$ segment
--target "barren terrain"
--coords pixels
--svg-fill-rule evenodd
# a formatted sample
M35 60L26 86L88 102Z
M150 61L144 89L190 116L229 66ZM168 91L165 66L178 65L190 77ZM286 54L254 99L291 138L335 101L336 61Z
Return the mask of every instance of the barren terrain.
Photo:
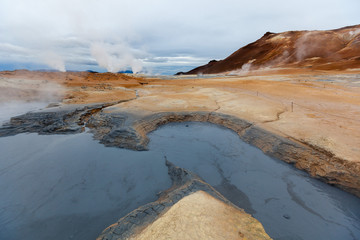
M154 78L106 73L68 72L67 73L18 71L0 73L1 102L18 101L32 101L59 102L61 108L65 109L70 106L100 103L80 116L80 122L91 128L95 128L95 137L100 139L105 144L103 136L110 132L103 117L122 116L136 116L134 128L141 137L140 142L146 140L146 134L162 124L173 121L208 121L231 128L247 140L267 153L277 156L278 137L273 144L269 136L258 130L264 130L296 144L281 149L280 159L294 163L296 167L306 170L312 175L360 196L360 70L328 71L315 71L300 69L274 69L270 71L254 71L245 76L224 75ZM206 201L209 206L198 208L200 212L212 207L233 211L227 206L218 207L220 203L201 193L197 193L182 200L135 237L141 239L164 230L171 235L175 229L185 227L191 231L188 227L191 216L183 215L184 221L174 222L170 220L179 215L178 211L186 212L188 201ZM237 221L239 212L231 214L227 213L218 221L220 227L233 218ZM246 223L241 225L239 239L245 239L244 231L253 232ZM214 216L203 216L199 224L206 222ZM164 229L164 224L168 225L169 221L177 226L173 228ZM307 152L300 153L302 145ZM247 215L246 221L255 221ZM255 233L262 227L256 225ZM237 127L237 119L243 120ZM14 120L15 125L23 121ZM251 125L252 132L246 134ZM206 225L200 228L206 230Z
M0 79L1 101L20 100L41 100L45 98L54 100L58 97L63 104L74 104L115 102L123 100L131 100L111 107L108 111L116 111L139 112L144 115L161 112L180 112L205 111L222 113L238 117L277 134L324 149L342 159L354 162L360 162L360 71L327 72L323 71L312 72L306 71L302 73L297 70L295 74L259 72L255 75L245 76L214 76L210 78L180 78L156 79L152 78L134 77L121 74L67 73L49 73L22 71L8 72L1 72Z

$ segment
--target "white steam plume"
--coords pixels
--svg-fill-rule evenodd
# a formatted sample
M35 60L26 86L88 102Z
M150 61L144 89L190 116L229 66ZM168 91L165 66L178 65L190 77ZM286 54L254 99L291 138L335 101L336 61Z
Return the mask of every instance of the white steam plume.
M229 75L238 75L242 76L248 74L250 72L252 65L253 62L257 60L255 59L251 59L253 60L250 60L246 63L242 65L241 69L238 69L230 72Z
M53 69L57 70L61 72L66 72L65 65L65 63L62 57L58 54L52 51L47 51L42 54L41 58L44 63Z
M133 73L139 73L142 69L142 61L135 58L132 52L130 47L125 44L111 44L99 42L91 43L91 54L96 60L99 66L106 68L110 72L117 72L123 70L127 70L128 67L131 67Z
M318 40L320 33L316 31L311 31L313 32L308 32L302 35L296 42L294 46L296 51L295 54L297 61L302 61L309 58L322 58L327 57L333 55L343 47L344 42L341 38L330 35L323 34L322 37L323 40L321 41Z
M26 112L46 107L49 103L60 102L63 97L65 93L65 89L60 85L50 79L48 80L27 79L26 75L21 74L15 78L10 78L2 77L0 84L0 126L4 123L9 121L11 117L26 113Z
M309 37L313 34L310 32L308 33L306 33L297 40L295 44L296 52L296 57L297 61L302 61L307 56L309 51L311 51L312 45L310 42Z

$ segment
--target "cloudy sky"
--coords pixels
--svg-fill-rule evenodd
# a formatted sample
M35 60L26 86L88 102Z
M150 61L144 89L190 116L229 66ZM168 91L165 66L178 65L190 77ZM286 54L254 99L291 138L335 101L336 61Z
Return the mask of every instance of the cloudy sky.
M135 71L148 71L153 73L189 70L189 68L207 63L210 59L222 59L239 48L259 38L267 31L278 32L290 30L313 30L332 29L350 25L360 24L360 0L303 0L299 1L279 0L259 0L255 1L229 0L216 1L194 0L171 1L167 0L58 0L0 0L0 70L19 68L37 69L42 68L50 68L60 70L78 70L117 71L131 68Z

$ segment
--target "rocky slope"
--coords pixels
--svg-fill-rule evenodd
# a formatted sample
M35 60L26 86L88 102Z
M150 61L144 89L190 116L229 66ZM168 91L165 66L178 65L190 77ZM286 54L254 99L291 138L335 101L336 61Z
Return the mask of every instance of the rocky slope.
M218 61L214 60L205 65L201 66L183 74L211 74L235 71L244 72L251 70L281 67L308 68L326 70L339 70L351 68L360 68L360 25L355 25L334 30L322 31L291 31L280 33L267 32L260 39L241 48L223 60Z

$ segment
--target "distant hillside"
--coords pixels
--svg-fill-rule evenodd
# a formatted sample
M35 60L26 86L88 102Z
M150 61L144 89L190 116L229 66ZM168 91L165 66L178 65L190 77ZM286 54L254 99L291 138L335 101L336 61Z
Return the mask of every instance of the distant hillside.
M260 39L241 48L223 60L218 61L214 60L205 65L196 68L188 72L178 74L211 74L238 71L248 71L262 68L281 67L310 68L322 70L341 70L351 68L360 68L360 25L355 25L334 30L322 31L291 31L280 33L275 33L267 32Z

